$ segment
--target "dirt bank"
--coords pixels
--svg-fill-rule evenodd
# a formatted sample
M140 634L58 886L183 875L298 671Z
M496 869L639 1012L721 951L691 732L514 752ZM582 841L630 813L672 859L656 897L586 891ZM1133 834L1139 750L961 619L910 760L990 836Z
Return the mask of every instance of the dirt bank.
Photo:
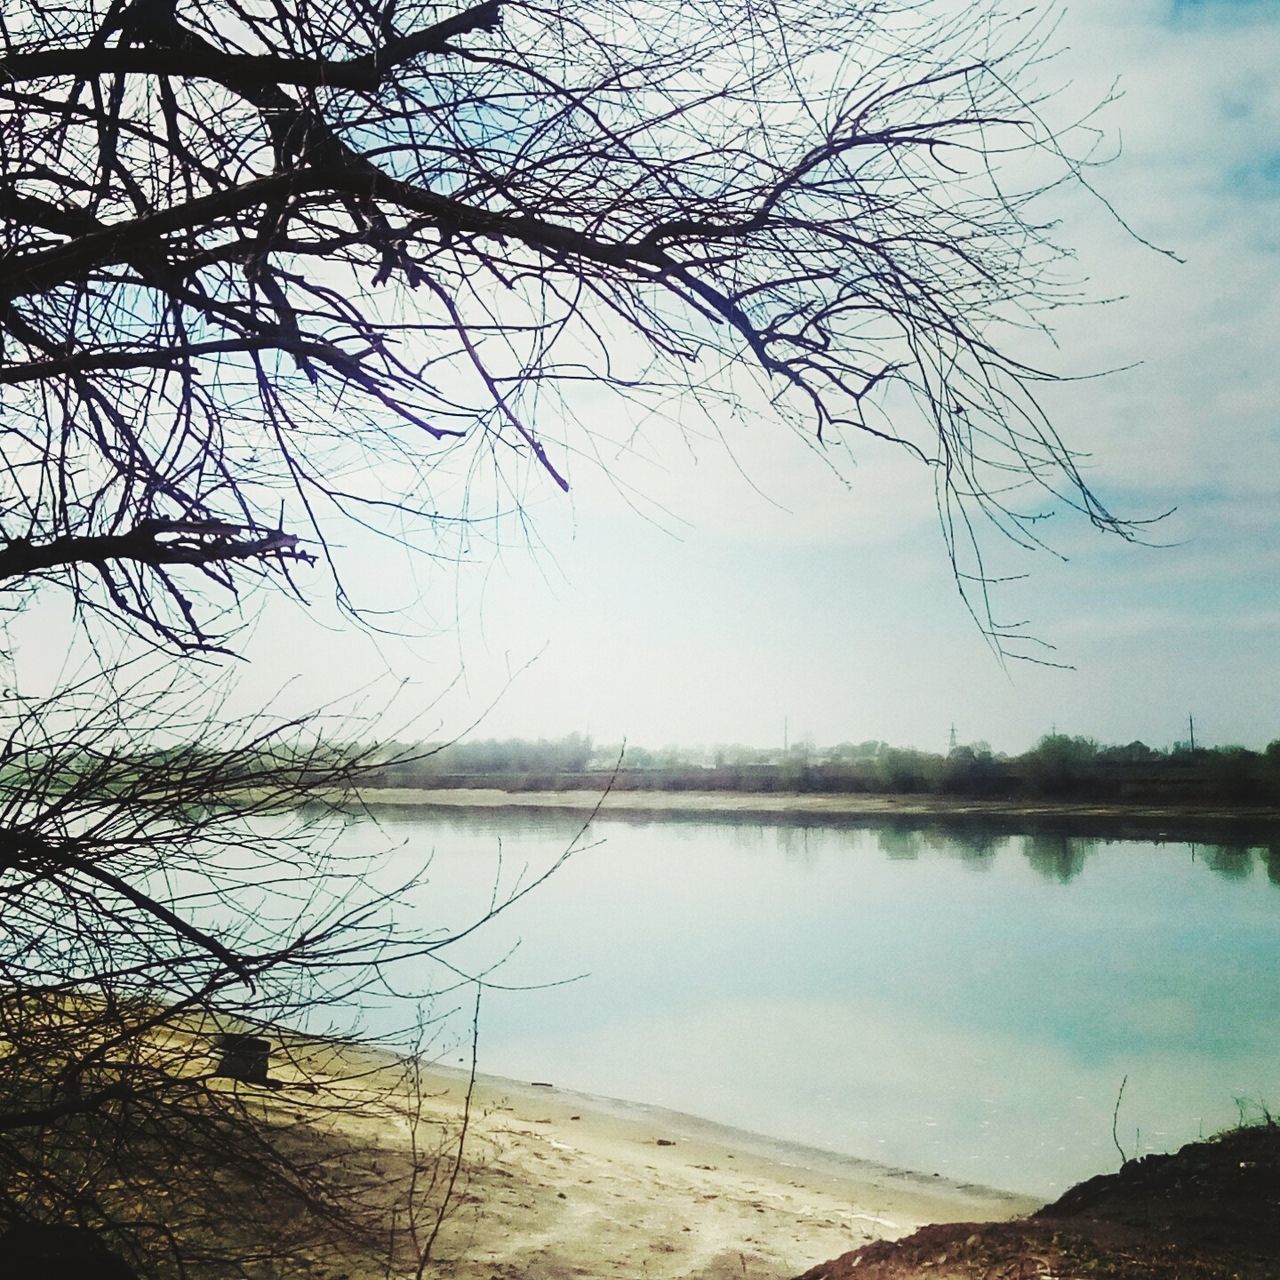
M1280 1127L1267 1125L1239 1130L1208 1142L1189 1144L1174 1155L1155 1155L1127 1164L1120 1173L1096 1177L1071 1189L1057 1202L1022 1220L929 1226L901 1241L872 1243L807 1271L799 1280L972 1280L994 1277L1095 1277L1101 1280L1272 1280L1280 1275Z

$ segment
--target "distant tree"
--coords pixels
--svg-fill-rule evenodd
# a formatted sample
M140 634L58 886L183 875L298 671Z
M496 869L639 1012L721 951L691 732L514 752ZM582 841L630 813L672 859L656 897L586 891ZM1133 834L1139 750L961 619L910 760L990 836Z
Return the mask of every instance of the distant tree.
M1228 745L1212 749L1204 757L1202 766L1211 794L1216 798L1245 803L1262 801L1265 794L1263 756L1238 745Z
M939 773L938 785L942 791L982 796L992 794L1007 787L1007 780L1004 769L996 763L986 743L973 745L959 745L948 753Z
M1030 782L1035 789L1050 794L1066 793L1075 789L1089 776L1098 756L1098 745L1091 739L1055 733L1043 736L1034 748L1022 757L1022 763Z
M1101 763L1126 765L1143 764L1162 758L1163 754L1136 740L1122 746L1111 746L1100 748L1097 753L1097 758Z
M875 769L879 788L885 791L909 793L933 790L942 776L944 763L941 757L912 749L888 748L876 758Z

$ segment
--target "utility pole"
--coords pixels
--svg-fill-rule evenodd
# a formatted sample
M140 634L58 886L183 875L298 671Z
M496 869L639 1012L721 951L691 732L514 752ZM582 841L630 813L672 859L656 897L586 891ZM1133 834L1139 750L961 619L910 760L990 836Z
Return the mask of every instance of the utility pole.
M785 754L789 748L788 718L784 716L784 735L783 748Z
M1190 749L1193 753L1196 748L1195 740L1194 715L1189 713L1189 727Z

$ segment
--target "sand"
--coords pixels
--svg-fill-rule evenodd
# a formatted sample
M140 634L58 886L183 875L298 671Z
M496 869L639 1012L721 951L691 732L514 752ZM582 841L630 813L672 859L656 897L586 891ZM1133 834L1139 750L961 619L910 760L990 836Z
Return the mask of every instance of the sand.
M432 1253L432 1273L470 1280L551 1280L577 1276L740 1278L789 1277L872 1239L902 1237L925 1223L1004 1219L1036 1207L1031 1200L771 1141L674 1112L585 1095L543 1084L480 1077L473 1095L463 1169ZM461 1072L432 1068L427 1071L423 1131L442 1136L457 1133L468 1079ZM379 1121L376 1104L351 1121L348 1134L373 1147L394 1196L395 1170L407 1140L403 1124Z

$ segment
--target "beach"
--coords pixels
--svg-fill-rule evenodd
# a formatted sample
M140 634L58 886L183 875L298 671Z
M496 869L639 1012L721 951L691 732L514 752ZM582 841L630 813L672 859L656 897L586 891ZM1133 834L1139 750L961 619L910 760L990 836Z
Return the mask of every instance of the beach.
M873 1239L896 1239L927 1223L1005 1219L1037 1207L1033 1200L772 1141L674 1112L581 1094L546 1083L479 1077L473 1088L461 1169L432 1252L433 1273L474 1280L552 1280L573 1276L740 1278L787 1278ZM467 1096L468 1076L460 1071L431 1067L424 1074L420 1131L439 1133L448 1166ZM401 1184L407 1132L402 1121L379 1122L377 1103L343 1121L344 1137L375 1148L391 1200ZM374 1100L376 1075L365 1082ZM342 1057L350 1071L350 1049Z

